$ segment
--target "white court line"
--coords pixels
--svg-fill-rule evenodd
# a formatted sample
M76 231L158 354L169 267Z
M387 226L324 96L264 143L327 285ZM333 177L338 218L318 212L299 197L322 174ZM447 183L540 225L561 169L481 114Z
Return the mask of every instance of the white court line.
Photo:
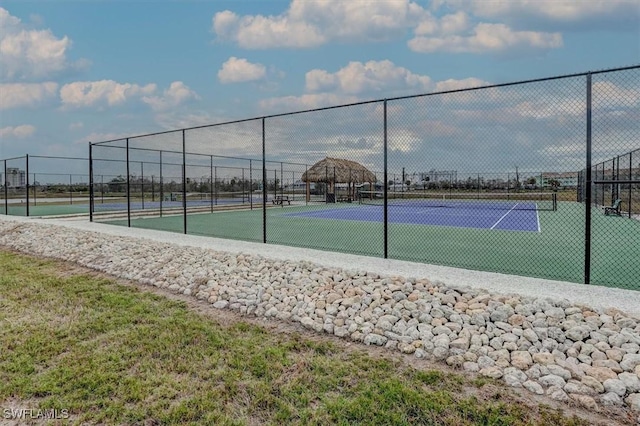
M498 220L490 229L494 229L508 214L516 208L519 203L516 203L513 207Z

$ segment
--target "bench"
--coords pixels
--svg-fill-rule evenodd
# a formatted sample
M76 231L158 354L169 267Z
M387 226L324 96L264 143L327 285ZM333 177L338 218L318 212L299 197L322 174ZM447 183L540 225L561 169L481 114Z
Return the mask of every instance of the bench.
M612 205L611 207L605 206L604 209L604 213L605 215L614 214L614 215L621 216L621 199L616 199Z
M282 196L276 196L272 201L273 204L276 205L283 205L285 201L289 206L291 202L291 201L288 196L284 195Z

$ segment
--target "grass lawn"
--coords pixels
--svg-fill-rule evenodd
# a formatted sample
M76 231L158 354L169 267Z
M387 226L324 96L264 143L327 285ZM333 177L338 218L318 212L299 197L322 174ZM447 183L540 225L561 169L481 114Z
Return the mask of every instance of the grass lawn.
M452 373L445 368L429 369L425 361L411 361L423 367L413 368L403 356L334 339L324 336L316 337L289 324L291 332L274 332L254 319L242 319L230 312L216 310L204 304L169 298L87 272L72 265L33 258L0 250L0 413L9 408L69 410L70 420L60 420L59 424L350 424L379 424L508 425L541 424L568 425L591 424L598 418L605 425L607 419L599 415L589 417L581 410L564 411L538 402L531 395L521 394L492 381ZM226 321L215 317L227 313Z

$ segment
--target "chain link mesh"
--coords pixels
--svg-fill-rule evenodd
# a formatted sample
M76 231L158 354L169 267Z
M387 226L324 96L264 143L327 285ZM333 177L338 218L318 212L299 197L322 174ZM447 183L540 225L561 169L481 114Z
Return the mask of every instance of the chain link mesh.
M123 198L122 176L128 189L127 217L97 216L100 221L181 232L401 259L473 269L637 289L640 263L640 66L625 69L377 101L267 117L91 145L93 152L94 211L107 204L104 193Z
M28 199L26 186L27 178L27 156L23 156L14 158L3 160L3 168L0 172L2 176L3 189L2 193L3 205L1 210L3 214L19 216L27 216L28 212Z
M594 75L592 82L592 153L593 160L592 173L593 184L592 209L592 227L591 282L614 285L621 282L637 286L640 269L640 93L638 68L619 72L606 72Z

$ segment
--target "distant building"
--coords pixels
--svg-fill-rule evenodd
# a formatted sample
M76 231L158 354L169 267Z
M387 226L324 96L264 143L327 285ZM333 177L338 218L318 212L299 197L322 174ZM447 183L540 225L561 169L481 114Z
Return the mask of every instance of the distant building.
M449 183L457 181L457 170L438 170L432 169L431 171L425 172L420 173L420 181L439 182L449 182Z
M9 188L17 188L26 186L26 172L17 168L7 168L6 171L7 171L6 175L0 180Z
M557 181L559 186L564 188L569 187L578 187L578 180L579 172L564 172L560 173L552 172L543 172L541 175L542 182L541 183L543 187L550 186L550 181Z

